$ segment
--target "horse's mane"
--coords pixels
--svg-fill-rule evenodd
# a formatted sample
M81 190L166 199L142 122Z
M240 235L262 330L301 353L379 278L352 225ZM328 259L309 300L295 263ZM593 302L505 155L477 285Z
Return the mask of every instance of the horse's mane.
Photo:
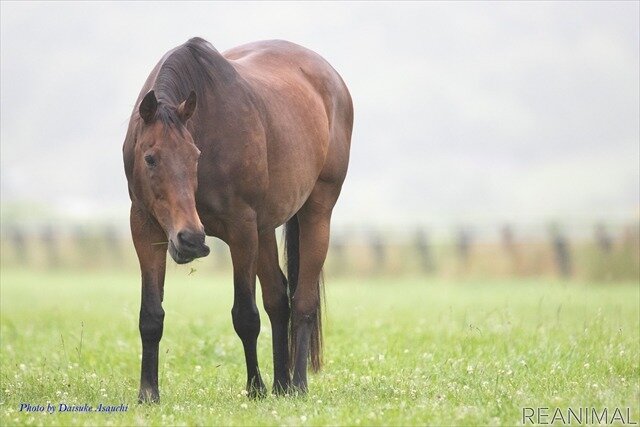
M229 82L235 77L235 70L217 50L207 41L196 36L175 49L166 57L161 65L153 85L154 90L159 103L156 117L164 123L176 125L179 121L175 109L167 106L176 107L188 97L191 91L195 91L199 108L205 105L207 97L205 94L211 90L215 91L216 86Z

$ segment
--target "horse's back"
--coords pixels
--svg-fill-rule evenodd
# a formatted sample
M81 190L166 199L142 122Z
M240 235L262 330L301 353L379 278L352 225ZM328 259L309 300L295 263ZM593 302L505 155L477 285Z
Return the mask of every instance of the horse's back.
M322 102L329 127L336 125L341 125L349 128L349 140L353 119L353 110L351 97L345 83L335 69L323 58L313 51L297 44L282 40L268 40L249 43L229 50L223 53L224 57L228 59L242 76L255 83L254 87L259 90L271 91L282 94L284 88L290 88L297 85L302 88L310 88Z
M313 51L297 44L282 40L268 40L249 43L228 50L223 53L224 57L236 64L247 66L248 70L243 68L239 71L242 75L248 72L255 75L261 74L266 77L271 73L292 72L285 78L296 78L299 72L307 73L314 78L321 78L327 84L334 84L341 80L337 73L326 60Z

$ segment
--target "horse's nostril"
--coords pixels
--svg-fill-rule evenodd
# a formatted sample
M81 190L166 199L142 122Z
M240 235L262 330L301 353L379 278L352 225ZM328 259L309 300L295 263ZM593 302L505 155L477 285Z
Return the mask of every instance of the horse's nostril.
M179 243L182 245L188 246L192 246L193 245L192 238L191 240L189 234L191 234L186 231L180 231L177 236L178 238Z
M177 237L179 245L180 244L185 244L187 239L186 238L186 233L183 231L181 231L177 233Z
M188 230L182 230L177 233L177 239L179 244L186 247L191 248L195 248L204 244L204 234L190 231Z

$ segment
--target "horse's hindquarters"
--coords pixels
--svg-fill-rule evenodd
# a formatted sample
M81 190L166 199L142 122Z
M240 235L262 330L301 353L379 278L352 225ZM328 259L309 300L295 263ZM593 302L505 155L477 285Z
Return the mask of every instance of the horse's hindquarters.
M268 186L257 213L259 225L265 229L279 226L299 211L311 194L319 179L340 188L346 174L353 116L349 94L341 79L329 64L316 54L292 43L276 41L254 43L233 50L224 54L233 59L232 64L247 83L250 89L259 100L256 105L263 124L267 160Z

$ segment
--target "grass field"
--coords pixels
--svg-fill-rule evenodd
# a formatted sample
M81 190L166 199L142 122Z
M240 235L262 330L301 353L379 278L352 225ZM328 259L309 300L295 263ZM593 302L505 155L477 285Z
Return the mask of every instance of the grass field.
M161 346L160 376L161 404L148 406L136 405L140 352L137 324L139 285L136 273L29 272L6 269L1 272L1 425L213 425L461 425L513 425L521 423L522 407L579 408L631 408L631 420L639 419L640 382L639 291L638 283L594 284L531 281L501 282L439 282L421 278L348 280L328 279L324 371L311 377L308 397L272 397L253 402L244 396L245 370L241 345L231 325L232 286L229 277L189 274L189 268L170 267L165 291L166 328ZM20 404L127 405L129 410L119 413L20 413ZM261 309L262 325L259 346L262 375L270 388L272 374L269 320Z

